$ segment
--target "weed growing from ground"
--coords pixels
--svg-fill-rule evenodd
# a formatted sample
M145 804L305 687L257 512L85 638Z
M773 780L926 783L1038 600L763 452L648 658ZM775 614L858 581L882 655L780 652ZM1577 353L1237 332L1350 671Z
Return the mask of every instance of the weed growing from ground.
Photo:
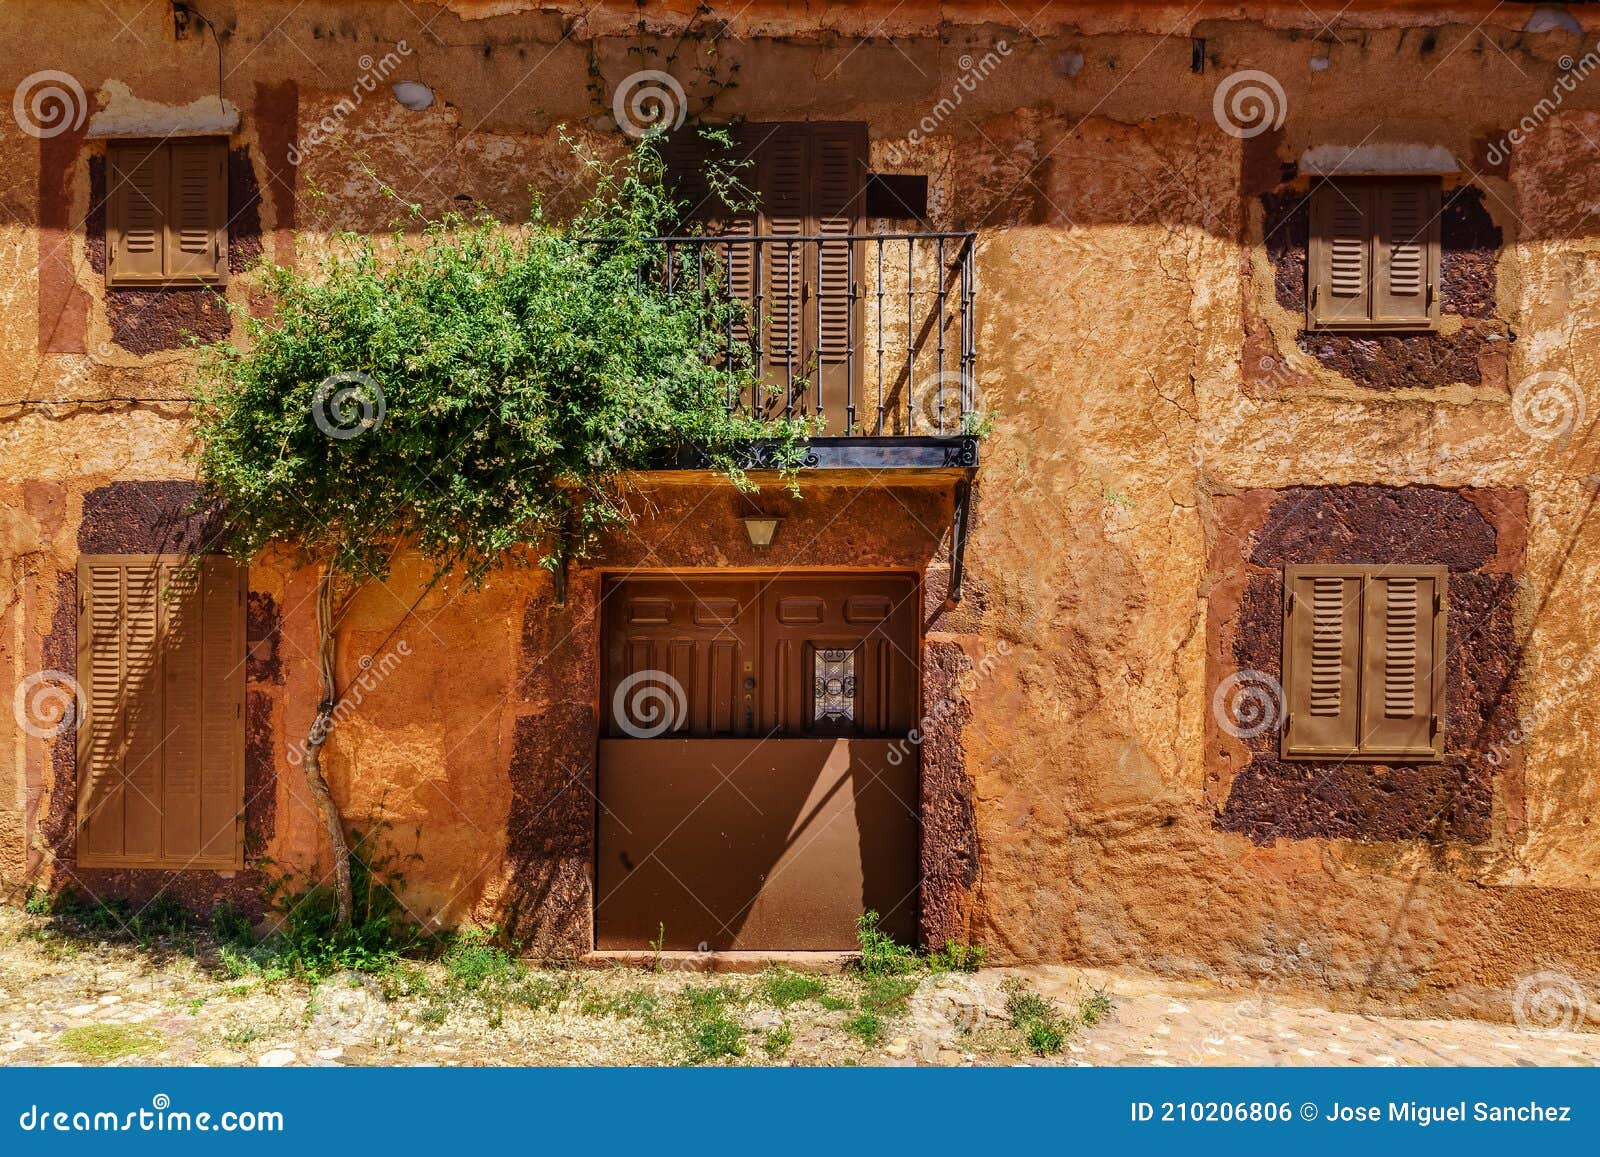
M731 985L689 986L678 993L673 1005L674 1018L688 1063L702 1063L728 1057L742 1057L746 1049L746 1031L742 1023L730 1013L731 1008L744 1003L747 998Z
M59 1039L62 1047L87 1059L102 1062L158 1051L164 1044L164 1038L156 1031L138 1026L114 1024L95 1024L74 1027L63 1031Z
M793 1042L793 1032L785 1025L767 1031L763 1044L763 1049L773 1058L783 1057Z
M879 928L880 917L876 911L868 910L857 919L857 933L860 952L859 967L864 974L873 976L905 974L916 970L921 964L914 950L897 942Z
M827 985L822 979L814 975L801 973L775 966L762 973L759 983L759 994L765 1003L782 1010L802 1001L818 999L827 993Z
M987 955L985 948L954 941L946 941L945 945L928 956L927 964L931 972L975 972L982 968Z
M879 1043L883 1035L883 1023L876 1014L869 1012L861 1012L843 1024L844 1030L859 1039L869 1047Z
M618 1019L650 1017L660 1009L660 1000L655 994L641 990L628 990L618 993L593 993L585 996L578 1008L583 1015L612 1017Z
M891 976L871 976L864 981L860 998L861 1010L889 1017L905 1014L910 996L916 991L920 980L914 976Z
M1028 987L1020 978L1012 977L1003 986L1007 993L1006 1010L1012 1028L1021 1032L1030 1050L1040 1056L1057 1054L1064 1047L1067 1037L1076 1029L1078 1022L1066 1016L1055 1001L1042 996ZM1110 1008L1107 1000L1106 1011Z
M1078 1019L1085 1027L1092 1027L1109 1017L1114 1007L1111 997L1102 989L1097 989L1081 1001L1078 1012Z

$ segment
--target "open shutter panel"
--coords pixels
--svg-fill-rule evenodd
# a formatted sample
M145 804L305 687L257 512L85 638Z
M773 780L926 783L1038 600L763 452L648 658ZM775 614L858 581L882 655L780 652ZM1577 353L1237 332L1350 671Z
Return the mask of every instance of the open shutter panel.
M764 346L768 365L799 377L807 373L802 338L807 255L803 244L785 244L781 239L802 237L806 234L809 184L806 163L806 125L749 125L758 165L763 233L778 239L765 245L763 311L765 322Z
M1445 569L1441 568L1374 574L1367 581L1364 652L1362 752L1363 756L1410 756L1442 754Z
M150 564L129 564L124 574L124 619L125 641L122 698L124 722L125 857L141 859L159 855L162 817L162 783L164 768L164 735L160 708L158 626L160 596L158 567Z
M162 855L180 861L191 861L199 851L199 779L201 763L200 730L203 724L202 676L200 663L203 626L199 574L193 567L176 562L162 565L165 593L162 601L163 715L167 737L165 748L165 784L162 801L165 820Z
M812 126L810 169L812 184L812 232L819 237L849 237L862 211L861 200L867 156L866 126L859 124L818 124ZM843 363L849 349L851 273L852 267L849 243L844 241L819 243L817 282L817 347L823 363Z
M203 630L200 668L203 694L200 738L199 823L199 855L208 863L239 864L242 851L243 737L245 630L245 571L231 560L220 556L208 556L203 563Z
M1374 320L1406 324L1426 324L1433 312L1433 287L1437 274L1438 227L1437 186L1424 181L1385 183L1373 189L1375 196L1377 247L1377 263L1374 279Z
M109 238L109 270L114 279L159 281L166 273L164 258L169 171L166 147L153 144L112 145L108 154L107 222Z
M119 709L123 672L124 637L122 599L123 568L114 565L79 566L79 653L78 676L88 707L88 719L80 722L78 760L78 858L113 857L122 855L124 828L124 794L122 786L122 717Z
M79 858L87 863L149 859L160 854L162 743L157 645L158 569L148 562L86 561L80 563L80 681L89 711L79 733Z
M1314 192L1312 207L1312 224L1316 255L1313 272L1311 312L1314 325L1367 320L1371 317L1372 276L1370 245L1375 188L1365 184L1340 185L1325 181Z
M170 144L170 209L167 220L167 276L207 280L217 280L226 268L225 242L226 218L226 147L219 141L184 141Z
M1287 757L1347 752L1356 746L1360 716L1359 663L1361 636L1361 582L1357 576L1317 573L1315 568L1289 568L1286 578L1284 693L1286 713L1283 752Z

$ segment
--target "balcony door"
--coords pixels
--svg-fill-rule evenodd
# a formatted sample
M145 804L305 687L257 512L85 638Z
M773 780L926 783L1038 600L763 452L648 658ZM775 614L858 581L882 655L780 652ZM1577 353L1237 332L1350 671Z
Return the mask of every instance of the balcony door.
M750 321L736 336L751 344L764 382L775 391L746 403L770 415L783 411L824 417L826 435L847 435L852 421L862 421L862 249L852 238L861 234L868 149L866 125L855 122L748 122L726 129L735 142L731 158L743 190L739 199L755 207L731 209L711 194L703 169L713 158L705 141L692 131L681 131L662 147L669 178L695 220L730 241L718 248L727 270L728 290L746 303Z
M854 946L856 918L868 907L881 913L884 928L906 942L914 939L917 907L918 781L916 747L910 741L918 704L918 582L913 575L788 574L781 576L671 576L622 580L607 589L603 621L603 726L598 769L596 940L599 949L643 949L663 935L666 947L687 950L841 950Z

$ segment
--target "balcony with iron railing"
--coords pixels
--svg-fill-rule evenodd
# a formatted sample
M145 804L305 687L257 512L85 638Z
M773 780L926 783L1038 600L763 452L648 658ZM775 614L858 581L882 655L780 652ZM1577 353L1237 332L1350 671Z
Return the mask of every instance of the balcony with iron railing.
M671 292L690 288L731 302L721 358L746 358L760 384L728 392L728 410L766 417L808 418L818 421L821 432L808 443L808 468L925 469L975 469L983 416L978 404L975 252L975 233L938 232L810 235L694 235L655 238L664 258L650 272ZM761 466L761 447L753 447L750 465Z

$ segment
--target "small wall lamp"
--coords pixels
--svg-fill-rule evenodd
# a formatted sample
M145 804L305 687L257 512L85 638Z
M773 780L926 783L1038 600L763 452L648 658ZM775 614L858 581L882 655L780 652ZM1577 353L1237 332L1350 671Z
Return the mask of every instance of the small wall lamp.
M763 550L771 545L779 523L783 520L778 516L754 514L743 517L750 545L757 550Z

